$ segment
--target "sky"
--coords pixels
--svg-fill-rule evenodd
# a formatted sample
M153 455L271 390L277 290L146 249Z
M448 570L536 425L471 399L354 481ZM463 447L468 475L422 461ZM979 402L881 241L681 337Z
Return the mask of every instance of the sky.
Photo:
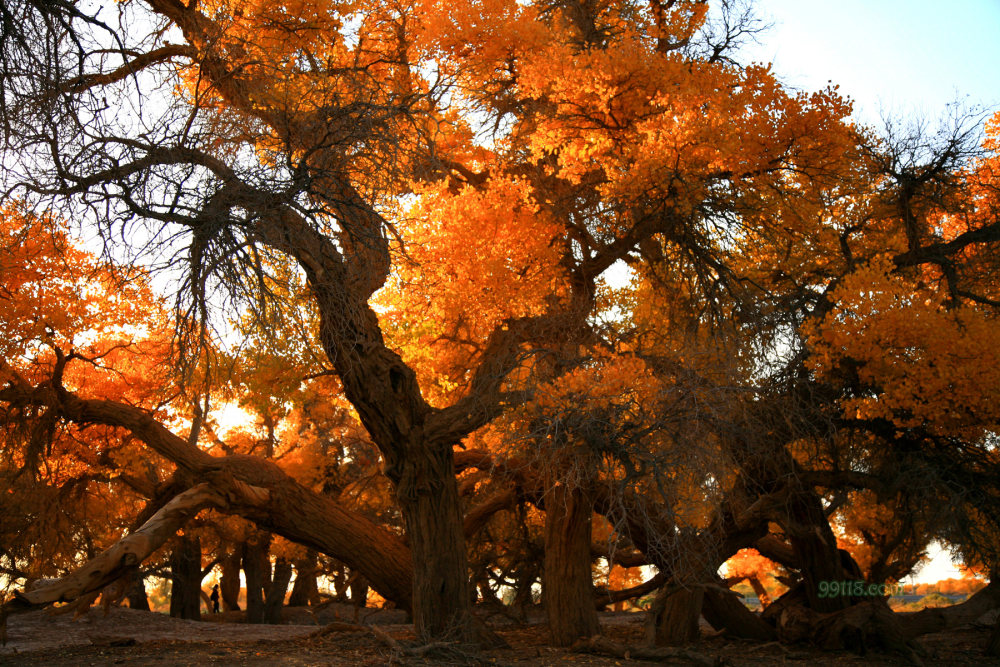
M831 83L839 85L839 92L855 101L854 118L861 123L878 126L883 114L902 120L921 117L932 122L947 115L950 105L956 102L969 108L1000 109L1000 0L840 0L836 2L809 0L759 0L756 4L758 15L773 26L744 50L744 58L772 64L777 75L785 84L808 91L822 88ZM946 552L932 544L929 562L908 582L931 582L960 575Z
M832 83L840 85L840 92L855 100L855 118L866 124L878 124L882 109L896 116L924 115L927 119L939 118L956 99L969 106L978 105L994 109L1000 108L1000 0L841 0L837 2L810 0L757 0L756 13L774 26L744 51L753 61L773 63L774 70L788 85L812 91Z

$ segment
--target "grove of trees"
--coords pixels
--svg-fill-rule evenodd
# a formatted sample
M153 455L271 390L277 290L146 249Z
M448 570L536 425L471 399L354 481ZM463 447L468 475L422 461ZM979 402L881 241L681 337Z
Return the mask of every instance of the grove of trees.
M918 660L918 636L967 622L1000 605L1000 116L958 112L938 123L860 127L835 87L807 94L786 88L767 66L739 61L739 46L759 29L748 7L689 0L608 1L162 0L15 0L0 7L0 113L4 141L0 257L0 579L10 585L0 616L94 595L118 581L140 605L145 574L171 576L177 616L198 617L201 579L218 566L224 607L234 608L243 569L250 620L274 619L294 575L293 602L315 602L317 572L336 567L342 588L371 589L411 614L420 639L489 645L498 639L475 611L484 604L522 615L539 588L554 645L599 634L598 609L655 592L648 620L649 642L668 647L697 639L699 617L734 636L859 649L879 645ZM822 581L896 582L916 570L934 540L991 583L958 606L903 616L875 595L825 595ZM718 570L739 553L745 573L778 570L789 590L757 615L744 607ZM247 423L221 421L223 406L240 406ZM648 582L617 569L650 565Z

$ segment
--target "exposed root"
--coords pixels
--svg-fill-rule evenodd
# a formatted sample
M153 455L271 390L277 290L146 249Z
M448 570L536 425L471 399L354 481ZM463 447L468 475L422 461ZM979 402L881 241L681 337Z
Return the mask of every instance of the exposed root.
M571 650L576 653L582 653L603 655L630 660L661 661L665 659L680 659L687 660L695 664L710 667L727 664L720 658L716 659L688 649L671 647L635 647L619 644L599 635L586 639L582 639L573 644Z
M881 601L871 601L857 604L840 611L823 614L799 605L785 607L777 617L779 637L784 642L808 641L824 650L848 650L860 655L866 655L872 651L883 651L896 653L906 658L911 664L922 665L921 655L925 653L923 647L904 633L898 616Z
M330 634L341 632L368 632L371 627L353 623L348 623L340 621L334 621L327 624L321 628L309 634L307 637L311 639L320 638Z
M390 649L390 663L401 664L408 658L417 659L433 659L436 664L480 664L484 662L476 646L453 641L437 641L424 644L408 645L397 640L375 625L366 627L376 638Z

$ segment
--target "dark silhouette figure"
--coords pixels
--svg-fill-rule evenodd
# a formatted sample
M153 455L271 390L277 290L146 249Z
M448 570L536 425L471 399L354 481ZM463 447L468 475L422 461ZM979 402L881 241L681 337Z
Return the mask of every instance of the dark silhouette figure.
M216 583L213 587L210 599L212 601L213 613L220 613L220 598L219 587Z

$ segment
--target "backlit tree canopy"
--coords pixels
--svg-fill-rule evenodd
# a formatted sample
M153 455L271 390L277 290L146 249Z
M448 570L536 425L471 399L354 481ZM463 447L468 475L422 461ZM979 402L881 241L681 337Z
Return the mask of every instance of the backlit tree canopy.
M765 65L740 63L738 45L758 29L753 16L730 3L672 0L641 2L269 2L148 0L90 5L20 0L3 8L2 56L5 191L0 252L0 409L7 536L51 494L78 493L108 517L53 517L46 535L4 538L0 564L15 582L60 573L114 543L130 557L96 558L85 565L103 585L129 573L180 529L174 556L212 539L223 569L240 539L244 569L268 561L268 540L224 523L228 513L306 548L288 555L308 571L320 552L362 574L378 593L411 611L421 639L494 640L471 608L510 589L522 605L540 580L554 643L596 634L598 602L628 592L594 592L593 561L655 566L654 640L666 645L696 639L698 616L736 635L850 645L857 637L839 630L863 617L887 646L911 656L928 623L904 625L878 600L820 595L821 581L901 578L918 565L932 539L951 545L971 566L995 575L998 559L998 290L995 274L1000 226L998 118L959 117L939 133L857 127L838 91L792 92ZM720 565L747 547L781 565L792 588L761 617L723 592ZM82 595L69 577L15 595L5 613ZM210 407L241 404L253 423L225 433ZM998 602L992 583L973 604ZM278 546L275 574L289 569Z

